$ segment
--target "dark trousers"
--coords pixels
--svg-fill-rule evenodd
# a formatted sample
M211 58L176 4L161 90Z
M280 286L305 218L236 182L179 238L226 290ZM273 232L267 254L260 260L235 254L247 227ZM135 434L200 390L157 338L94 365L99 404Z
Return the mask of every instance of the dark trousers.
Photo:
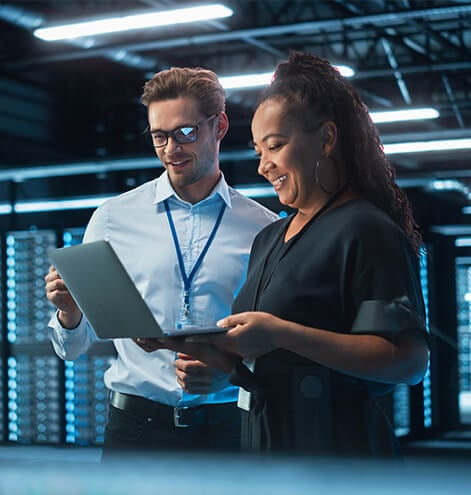
M173 451L182 451L196 450L212 452L240 452L240 435L241 423L240 410L235 403L215 404L199 406L182 411L181 417L175 417L177 412L174 408L138 397L120 394L118 398L126 400L119 402L120 408L113 406L113 399L110 405L103 449L103 459L127 452L147 453L160 450Z

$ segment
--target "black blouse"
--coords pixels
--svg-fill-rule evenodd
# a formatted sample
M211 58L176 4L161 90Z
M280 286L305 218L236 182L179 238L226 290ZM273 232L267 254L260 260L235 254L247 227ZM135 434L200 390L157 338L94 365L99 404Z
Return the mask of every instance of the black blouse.
M271 313L283 319L335 332L350 332L361 303L366 300L391 300L407 297L410 307L424 319L424 307L419 279L418 258L405 234L385 213L365 200L353 200L326 212L286 243L283 239L291 217L273 223L259 233L253 244L246 281L233 304L233 313L255 310ZM262 413L251 412L245 421L244 442L248 448L325 453L376 455L391 455L397 448L391 426L373 398L391 391L391 385L363 381L331 370L286 350L278 350L256 359L255 375L264 390L266 402Z

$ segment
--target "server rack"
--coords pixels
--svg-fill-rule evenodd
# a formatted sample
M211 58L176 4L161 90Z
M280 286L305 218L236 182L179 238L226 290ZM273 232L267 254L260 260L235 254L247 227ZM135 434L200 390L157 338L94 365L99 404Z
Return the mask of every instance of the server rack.
M102 443L106 420L108 399L102 375L114 357L114 347L108 342L95 344L88 354L75 361L63 361L56 356L49 338L48 322L56 308L47 301L44 290L44 278L50 264L47 255L48 251L58 246L68 246L81 241L83 228L60 231L32 229L33 230L7 232L3 240L5 255L3 259L5 268L3 281L5 300L3 307L3 324L1 333L2 353L0 368L3 378L0 387L0 415L1 421L0 440L28 444L61 444L98 445Z

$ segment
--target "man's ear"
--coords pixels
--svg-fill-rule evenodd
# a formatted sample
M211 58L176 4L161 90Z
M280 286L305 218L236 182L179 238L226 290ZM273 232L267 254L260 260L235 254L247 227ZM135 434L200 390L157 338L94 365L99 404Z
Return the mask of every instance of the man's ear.
M337 128L336 124L332 121L327 121L322 125L321 130L321 140L323 148L323 152L326 157L330 156L335 145L337 140Z
M227 132L229 128L229 121L227 115L224 111L221 111L217 117L217 136L219 140L222 140L227 133Z

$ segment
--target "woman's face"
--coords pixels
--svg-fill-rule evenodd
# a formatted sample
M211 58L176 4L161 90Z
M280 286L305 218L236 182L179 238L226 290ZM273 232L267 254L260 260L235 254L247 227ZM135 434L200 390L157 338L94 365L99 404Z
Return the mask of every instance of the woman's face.
M258 173L272 184L282 204L298 209L309 208L315 202L318 189L315 178L315 166L323 151L320 139L320 129L308 132L303 128L301 118L292 112L288 115L285 110L286 105L282 100L270 99L262 103L255 112L252 122L252 132L255 151L260 158Z

